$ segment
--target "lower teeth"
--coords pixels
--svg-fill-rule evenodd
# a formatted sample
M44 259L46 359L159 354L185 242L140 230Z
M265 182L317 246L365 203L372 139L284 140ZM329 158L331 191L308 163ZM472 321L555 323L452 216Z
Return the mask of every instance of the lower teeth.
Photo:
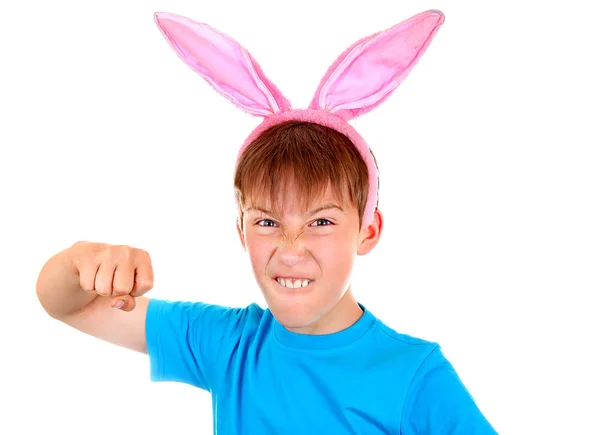
M309 286L312 282L313 281L308 281L307 285L306 286L294 287L295 286L289 287L284 283L283 284L278 281L277 281L279 285L283 286L284 288L291 289L296 289L305 288Z

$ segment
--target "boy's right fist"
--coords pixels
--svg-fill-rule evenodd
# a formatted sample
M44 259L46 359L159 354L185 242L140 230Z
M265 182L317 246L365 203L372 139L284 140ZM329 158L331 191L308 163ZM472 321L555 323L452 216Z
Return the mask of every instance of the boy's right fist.
M112 245L100 243L84 242L77 242L72 247L72 262L78 274L81 287L84 291L111 298L111 306L128 312L135 308L135 298L148 292L153 286L154 276L150 256L146 251L123 245Z

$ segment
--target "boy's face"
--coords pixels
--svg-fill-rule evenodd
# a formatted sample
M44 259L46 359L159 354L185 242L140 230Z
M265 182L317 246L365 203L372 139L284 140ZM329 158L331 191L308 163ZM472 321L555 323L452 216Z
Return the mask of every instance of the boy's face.
M238 227L241 243L249 254L254 274L272 313L286 328L302 333L329 333L350 326L356 319L357 311L361 312L349 290L355 256L367 254L378 242L382 226L381 213L377 211L371 225L359 232L359 218L357 208L336 200L330 188L323 197L313 202L306 213L298 209L294 192L287 192L281 216L270 210L268 204L261 204L254 208L245 208L243 216L243 231ZM353 317L349 323L344 321Z

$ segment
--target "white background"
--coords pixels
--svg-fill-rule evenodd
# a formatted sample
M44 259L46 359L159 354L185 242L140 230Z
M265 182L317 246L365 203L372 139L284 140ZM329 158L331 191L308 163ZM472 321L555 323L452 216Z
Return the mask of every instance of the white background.
M256 301L265 306L236 233L232 187L233 163L239 146L259 120L239 111L178 59L153 22L154 11L174 12L210 24L240 41L296 107L305 107L328 65L352 42L431 7L443 10L447 19L424 57L392 97L378 109L352 123L371 145L381 168L380 205L386 219L382 241L370 255L358 259L353 287L359 300L396 330L440 343L488 419L501 434L599 434L598 314L600 218L598 44L597 13L576 1L550 7L546 2L408 1L329 2L325 1L282 2L122 1L106 0L102 2L3 2L0 46L0 290L2 297L0 368L1 433L123 434L142 433L212 434L210 395L185 385L150 383L148 358L92 338L48 318L36 299L34 282L46 259L79 239L131 245L151 252L156 280L151 296L241 306Z

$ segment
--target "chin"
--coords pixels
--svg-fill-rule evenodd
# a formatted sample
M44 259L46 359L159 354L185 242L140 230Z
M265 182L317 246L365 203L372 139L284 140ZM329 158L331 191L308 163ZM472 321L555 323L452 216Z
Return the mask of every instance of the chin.
M285 327L290 329L305 328L318 321L321 316L320 310L318 304L314 301L300 300L296 301L288 300L282 300L276 296L274 297L267 297L266 301L274 317Z
M273 315L277 320L280 323L287 328L303 328L309 326L317 320L318 320L318 314L308 306L304 305L295 305L283 304L276 302L267 303Z
M271 312L278 322L288 329L292 329L307 328L319 321L327 311L327 307L331 301L323 294L324 290L320 281L313 281L307 288L291 289L281 288L279 283L273 280L267 283L263 282L262 291L264 297Z

